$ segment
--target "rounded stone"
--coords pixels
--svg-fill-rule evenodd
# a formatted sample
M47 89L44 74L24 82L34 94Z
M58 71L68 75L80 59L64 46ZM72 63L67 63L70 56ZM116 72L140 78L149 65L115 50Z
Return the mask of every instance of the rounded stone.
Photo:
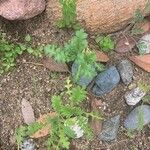
M89 77L83 76L79 76L79 79L75 82L81 86L86 87L87 87L91 81L92 81L95 76L94 74L93 76ZM72 65L71 71L72 73L73 78L75 79L75 77L76 77L79 66L75 61ZM92 69L91 67L91 72L96 72L96 70L94 66L94 64Z
M118 71L115 66L111 66L110 68L99 74L98 75L95 80L95 83L92 89L93 94L98 95L96 96L100 96L107 93L111 92L118 84L120 80L120 76Z
M124 124L125 128L129 130L133 130L138 129L139 126L142 122L143 124L143 126L149 123L150 123L150 106L148 105L142 105L135 108L135 109L130 112L130 113L126 118L124 122ZM141 123L140 120L143 120Z
M120 76L124 84L127 85L131 83L132 82L133 74L133 68L131 62L128 60L122 60L117 66L118 70L120 74Z

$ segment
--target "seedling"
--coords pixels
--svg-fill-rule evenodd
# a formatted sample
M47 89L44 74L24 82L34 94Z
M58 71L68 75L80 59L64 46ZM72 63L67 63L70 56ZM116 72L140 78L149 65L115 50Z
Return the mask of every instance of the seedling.
M96 39L96 41L102 51L107 52L109 52L113 50L115 46L115 43L110 36L98 36Z

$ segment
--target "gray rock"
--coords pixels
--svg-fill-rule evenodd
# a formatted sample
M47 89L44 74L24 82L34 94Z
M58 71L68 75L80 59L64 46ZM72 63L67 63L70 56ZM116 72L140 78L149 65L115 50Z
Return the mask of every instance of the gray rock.
M122 80L124 84L128 85L129 84L132 82L133 74L133 68L131 62L128 60L122 60L118 65L117 67L120 74Z
M114 117L109 120L108 120L103 123L102 131L100 135L99 136L100 139L104 141L109 141L113 140L117 138L118 128L119 130L120 119L120 115L118 115Z
M138 87L136 88L135 88L130 91L125 93L125 99L127 104L131 106L134 106L135 105L142 100L142 98L147 94Z
M87 87L88 85L93 79L96 75L97 74L94 75L90 77L80 76L78 80L76 81L77 83L78 84L84 87ZM78 69L79 65L78 64L74 62L72 65L71 71L72 73L73 78L75 79L75 77L77 74ZM95 70L94 64L92 69L91 67L91 72L95 72L96 74L96 68Z
M139 124L139 120L141 120L142 118L143 122L143 126L149 123L150 123L150 106L148 105L142 105L135 108L135 109L131 111L131 112L127 117L124 122L125 129L126 128L129 130L133 130L138 129L140 122ZM141 119L141 115L142 113L142 117Z
M46 1L44 0L4 0L1 2L0 0L0 16L1 16L9 20L23 20L31 18L39 14L43 11L44 11L46 5Z
M107 93L111 92L118 84L120 80L120 76L118 71L117 71L116 67L113 66L111 67L105 71L99 74L98 75L95 80L95 84L92 89L93 94L98 95L96 96L100 96Z
M145 54L149 54L150 52L150 34L147 34L143 36L139 41L137 45L138 49L139 49L139 53L144 55Z
M35 150L36 148L35 149L36 146L33 140L34 139L27 139L25 140L24 140L23 144L22 142L21 150Z

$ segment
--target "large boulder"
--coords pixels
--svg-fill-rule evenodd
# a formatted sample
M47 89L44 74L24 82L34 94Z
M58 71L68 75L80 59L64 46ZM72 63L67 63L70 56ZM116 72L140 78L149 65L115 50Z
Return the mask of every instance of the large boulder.
M77 19L81 24L82 26L86 27L86 28L88 31L106 33L113 32L119 30L124 27L132 20L136 10L139 9L143 11L147 3L147 0L77 0ZM60 5L59 0L48 0L48 6L47 13L48 13L50 17L52 17L57 20L61 17L61 9Z
M45 0L3 0L1 1L0 2L0 16L1 16L9 20L23 20L31 18L41 13L45 8L46 3Z

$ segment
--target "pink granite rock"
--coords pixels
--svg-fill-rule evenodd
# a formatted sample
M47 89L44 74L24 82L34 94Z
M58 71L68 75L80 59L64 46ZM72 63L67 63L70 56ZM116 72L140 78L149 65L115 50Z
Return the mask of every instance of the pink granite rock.
M9 20L23 20L31 18L39 14L44 11L46 3L45 0L0 0L0 16L1 16Z

